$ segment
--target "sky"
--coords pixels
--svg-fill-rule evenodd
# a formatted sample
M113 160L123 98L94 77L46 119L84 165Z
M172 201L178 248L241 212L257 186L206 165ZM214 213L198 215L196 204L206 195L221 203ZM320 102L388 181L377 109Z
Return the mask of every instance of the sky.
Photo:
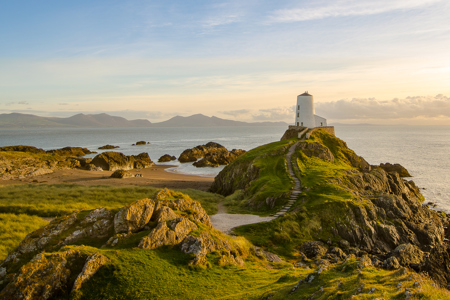
M241 121L285 121L293 124L296 96L306 91L314 96L316 113L328 119L329 123L348 123L450 125L450 0L376 0L254 1L152 0L64 1L0 0L0 113L20 112L46 116L68 117L78 113L107 113L131 119L147 119L155 123L177 115L186 116L198 113Z

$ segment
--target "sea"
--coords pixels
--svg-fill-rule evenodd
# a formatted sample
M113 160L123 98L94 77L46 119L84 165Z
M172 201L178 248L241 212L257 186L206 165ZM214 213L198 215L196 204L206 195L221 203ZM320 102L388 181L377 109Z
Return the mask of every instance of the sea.
M92 151L102 152L112 150L97 150L98 147L109 144L121 147L113 150L121 152L127 155L134 155L144 152L148 152L152 160L156 162L161 155L168 154L178 157L180 153L189 148L204 144L211 141L219 143L229 149L240 149L249 150L258 146L279 140L287 128L283 126L267 126L261 127L246 126L242 127L197 127L167 128L145 128L59 129L0 129L0 146L23 145L34 146L45 150L56 149L68 146L77 147L85 147ZM450 126L399 126L355 125L340 125L335 127L336 136L346 142L349 147L373 165L388 162L402 164L413 177L406 180L413 180L420 189L427 202L432 202L436 205L435 209L450 213ZM188 163L182 164L177 161L173 161L165 164L174 166L166 170L172 172L211 177L215 176L224 168L197 168ZM139 146L131 146L138 141L145 141L151 144ZM94 153L86 157L94 157Z

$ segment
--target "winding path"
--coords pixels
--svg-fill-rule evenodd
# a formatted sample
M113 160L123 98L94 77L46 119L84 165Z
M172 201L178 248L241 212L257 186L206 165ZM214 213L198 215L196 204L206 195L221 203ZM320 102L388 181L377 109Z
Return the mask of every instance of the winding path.
M219 230L225 233L229 234L232 228L244 225L270 221L278 217L283 215L289 211L292 206L297 200L301 192L301 181L297 177L294 172L293 168L292 157L299 142L296 142L290 147L286 156L287 166L289 175L293 179L294 183L294 187L290 196L290 199L286 205L281 208L278 212L271 216L267 217L262 217L254 215L248 214L227 214L225 208L222 203L218 203L218 213L214 215L210 216L211 222L214 227Z

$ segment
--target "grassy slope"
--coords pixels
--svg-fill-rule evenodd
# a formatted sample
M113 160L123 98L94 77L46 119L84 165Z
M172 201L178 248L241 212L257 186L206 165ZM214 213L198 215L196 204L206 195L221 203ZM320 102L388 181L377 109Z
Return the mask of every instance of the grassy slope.
M239 190L226 198L225 203L229 213L251 213L261 215L267 215L276 211L288 201L288 197L282 197L283 194L289 193L293 185L293 182L286 171L285 164L286 163L285 154L287 147L294 141L290 140L286 140L278 142L272 143L255 148L240 157L227 167L231 170L235 166L242 165L253 164L260 169L259 177L255 180L251 182L250 186L243 191ZM271 210L265 203L266 198L271 197L281 197L276 206ZM241 177L235 180L241 180ZM258 209L254 208L259 205ZM251 201L251 206L248 205Z

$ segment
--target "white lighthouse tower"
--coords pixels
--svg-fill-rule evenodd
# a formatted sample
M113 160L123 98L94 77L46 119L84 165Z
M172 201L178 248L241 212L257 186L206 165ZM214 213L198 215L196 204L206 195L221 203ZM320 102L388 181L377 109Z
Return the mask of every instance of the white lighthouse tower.
M313 96L306 92L302 94L297 96L297 101L295 122L295 126L299 126L311 128L319 127L323 126L327 126L327 122L325 118L315 115L314 102Z

